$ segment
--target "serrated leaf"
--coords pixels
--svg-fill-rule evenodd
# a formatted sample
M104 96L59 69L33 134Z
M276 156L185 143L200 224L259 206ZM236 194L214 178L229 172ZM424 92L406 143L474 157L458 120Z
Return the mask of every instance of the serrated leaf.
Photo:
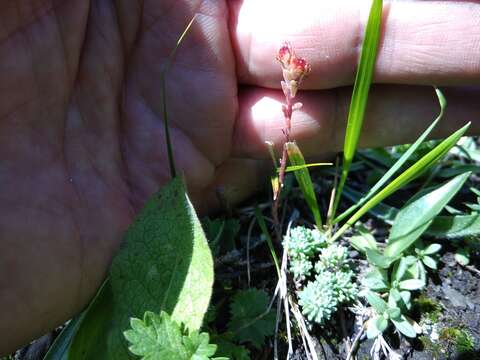
M251 360L249 351L244 346L235 344L230 340L223 335L220 337L216 337L214 341L217 345L217 349L216 356L222 356L228 359L233 360Z
M234 296L230 307L231 319L227 326L229 331L234 334L234 339L240 342L250 342L254 347L259 348L265 343L265 337L273 335L275 326L276 316L272 310L267 313L269 301L267 294L262 290L252 288L252 289L238 291Z
M400 210L392 226L390 233L387 247L385 248L384 255L394 258L398 257L414 243L425 231L431 224L435 216L439 214L444 207L461 188L471 173L465 173L454 178L441 186L417 199Z
M132 358L127 349L126 341L123 336L123 331L128 328L130 317L142 318L146 311L160 312L165 310L175 322L183 323L191 332L199 329L208 306L212 290L213 280L213 261L207 241L181 179L177 177L150 199L125 234L122 246L112 263L110 270L110 279L102 291L112 295L98 297L109 301L93 303L92 310L87 313L73 342L70 354L72 360L99 358L107 360L119 360ZM101 321L95 316L88 316L96 311L101 313L103 309L109 316ZM99 328L98 335L92 335L91 328Z
M299 148L295 142L289 142L285 144L288 154L288 158L292 166L298 167L298 169L294 171L295 176L305 199L313 215L317 228L322 229L322 221L318 204L313 184L310 175L308 168L302 166L306 165L304 158Z
M179 324L172 320L168 314L163 312L159 315L150 312L146 312L143 320L132 318L130 322L132 328L124 332L125 337L130 344L129 349L132 353L146 360L210 360L216 351L216 345L209 343L209 334L196 331L185 334Z

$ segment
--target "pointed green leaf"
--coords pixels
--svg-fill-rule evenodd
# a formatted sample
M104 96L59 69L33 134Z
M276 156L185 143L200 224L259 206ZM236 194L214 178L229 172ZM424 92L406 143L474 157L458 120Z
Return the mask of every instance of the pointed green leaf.
M416 241L431 224L434 218L445 206L461 188L471 173L465 173L456 177L434 190L422 196L405 207L399 212L391 229L387 247L385 247L384 255L394 258L398 257Z
M418 290L424 287L425 286L425 282L419 279L407 279L409 280L404 280L399 282L399 288L403 290L409 290L413 291L414 290Z
M74 337L80 325L84 315L84 313L81 313L71 320L68 323L62 330L48 351L43 360L68 360L68 352Z
M438 239L459 239L467 237L480 237L480 214L475 213L470 215L464 215L446 216L440 215L435 217L430 227L426 230L425 234ZM368 210L369 213L388 224L392 224L399 211L397 208L381 203L380 203ZM358 202L361 198L362 194L346 186L344 193L352 202Z
M373 236L365 227L361 226L356 226L357 233L350 238L350 242L353 247L361 252L365 253L367 249L378 250L377 242Z
M318 229L322 229L322 221L318 204L313 184L310 175L308 168L300 167L305 165L305 161L303 156L299 148L295 142L289 142L285 144L287 150L289 159L293 167L294 166L299 167L294 173L301 190L306 201L309 207L312 212L316 225Z
M437 264L436 260L429 256L424 256L422 259L423 263L428 267L434 270L438 269L437 268Z
M383 0L373 0L366 28L357 72L348 116L343 153L343 160L342 171L338 187L336 192L333 209L333 217L338 206L341 195L356 151L362 128L368 97L370 87L373 77L378 47L381 31L381 27L383 4Z
M458 249L455 254L455 260L460 264L465 266L469 264L470 262L470 254L468 250L466 249Z
M405 317L404 315L401 315L399 319L391 319L397 330L404 335L411 338L415 338L417 334L416 333L415 329L409 322Z
M312 167L326 166L330 166L334 164L330 163L308 163L310 164L297 165L291 166L287 166L287 169L286 167L285 172L292 172ZM280 169L277 169L277 173L279 170Z
M434 164L446 154L456 143L463 135L470 125L468 122L465 126L458 130L440 143L432 150L425 155L413 165L406 170L362 206L333 236L331 241L335 241L351 226L366 213L386 198L408 183L422 174L423 172Z
M392 177L406 162L415 152L430 134L443 116L446 105L446 100L441 91L437 88L435 88L435 92L439 101L440 107L440 112L436 119L433 122L408 149L389 169L372 188L353 205L347 210L336 218L333 222L334 223L341 221L361 206L373 196L382 186L388 182Z
M424 254L429 255L435 254L436 253L440 251L442 247L440 244L434 243L435 244L431 244L424 250Z

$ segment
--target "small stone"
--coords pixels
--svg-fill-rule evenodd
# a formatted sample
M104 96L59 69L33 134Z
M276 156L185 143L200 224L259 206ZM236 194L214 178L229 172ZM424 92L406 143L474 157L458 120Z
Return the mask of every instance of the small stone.
M465 309L468 305L466 297L462 294L448 285L444 284L442 287L443 292L446 298L451 302L453 306L458 308Z

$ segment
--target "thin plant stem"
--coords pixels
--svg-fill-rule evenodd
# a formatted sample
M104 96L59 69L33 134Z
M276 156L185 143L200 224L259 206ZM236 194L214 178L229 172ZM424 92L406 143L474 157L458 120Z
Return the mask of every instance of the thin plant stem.
M278 215L279 211L280 200L282 188L283 188L286 170L288 158L287 144L290 140L291 122L291 118L293 111L292 101L291 96L287 95L286 98L287 101L285 115L285 127L283 131L285 139L283 146L282 155L280 162L279 175L279 185L277 189L274 194L274 202L272 208L272 217L278 241L281 242L282 235L281 226Z

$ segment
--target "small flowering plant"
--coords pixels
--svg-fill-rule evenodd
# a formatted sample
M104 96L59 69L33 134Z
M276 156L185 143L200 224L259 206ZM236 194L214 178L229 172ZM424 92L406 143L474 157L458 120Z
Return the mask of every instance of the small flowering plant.
M282 68L283 79L281 82L281 87L285 96L285 104L281 105L285 120L285 124L283 131L285 137L278 175L272 182L273 186L273 194L274 204L272 208L272 216L277 227L277 234L279 222L278 219L279 195L283 186L289 153L293 152L296 157L300 156L304 166L303 157L295 144L291 142L290 135L291 131L292 117L293 113L302 107L301 102L293 102L296 96L300 85L302 81L311 71L311 66L305 59L298 56L289 42L285 42L278 51L276 58L280 63ZM295 159L291 159L292 164L295 165ZM278 234L279 239L282 237Z
M292 103L297 93L299 86L304 78L306 76L311 72L311 67L305 59L297 56L294 51L290 43L286 42L279 50L277 55L277 59L280 63L282 67L283 79L281 82L282 89L287 103L282 106L286 121L287 119L286 128L289 132L291 128L291 118L293 111L300 109L302 105L301 103Z
M279 167L271 142L270 149L277 170L272 178L273 197L272 220L279 244L283 243L287 252L283 258L282 269L288 269L292 281L289 285L296 295L297 304L293 304L292 309L298 306L310 324L316 323L322 326L333 319L342 306L357 304L369 311L357 314L363 324L358 339L366 330L369 337L375 338L376 344L383 344L382 333L390 327L407 337L414 337L419 333L417 324L408 317L412 297L427 284L425 265L434 271L437 267L435 254L441 249L438 243L425 247L418 241L433 220L461 188L470 173L460 174L444 184L414 199L399 210L385 244L378 244L373 236L352 242L352 246L362 252L368 262L370 270L357 278L350 264L348 247L335 244L344 239L344 234L364 215L389 196L418 177L439 161L457 142L468 129L468 123L433 148L412 165L407 167L408 161L430 134L442 116L446 103L441 92L435 89L442 110L437 118L366 194L338 216L336 212L358 144L374 69L379 39L382 8L382 0L374 0L367 26L348 116L341 173L334 181L325 224L322 220L314 186L309 171L309 167L323 164L307 164L299 148L292 137L292 116L303 106L296 98L303 81L313 71L307 59L298 56L291 44L284 42L276 54L276 60L280 63L282 74L281 86L285 99L282 109L284 120L284 141ZM289 170L293 172L315 221L315 228L294 227L284 237L279 215L280 197L284 183L285 175ZM287 277L277 270L280 279L278 287L284 286ZM275 250L270 242L271 255L276 259ZM339 311L340 320L345 316ZM364 289L358 288L361 283Z

